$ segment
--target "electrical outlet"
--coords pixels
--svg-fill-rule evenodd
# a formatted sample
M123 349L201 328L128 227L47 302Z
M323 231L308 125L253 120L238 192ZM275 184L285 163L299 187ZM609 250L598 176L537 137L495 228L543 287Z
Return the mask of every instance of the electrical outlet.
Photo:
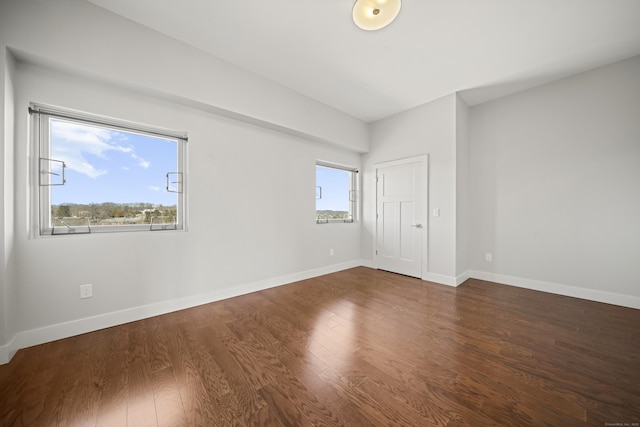
M334 256L334 250L333 248L329 250L329 254L330 256Z
M81 299L88 298L92 297L92 284L83 284L85 285L80 285L80 297Z
M485 261L490 262L492 262L493 258L492 260L492 253L486 253L485 256Z

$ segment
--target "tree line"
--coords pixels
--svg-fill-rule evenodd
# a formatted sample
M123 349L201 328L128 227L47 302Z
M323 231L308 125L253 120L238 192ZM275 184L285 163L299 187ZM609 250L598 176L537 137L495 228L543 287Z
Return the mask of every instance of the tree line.
M53 218L69 217L88 218L93 221L115 218L125 218L146 217L147 220L154 216L176 216L177 209L175 205L169 206L158 205L150 203L123 203L105 202L103 203L80 204L68 203L51 206L51 213Z
M348 217L349 213L346 211L324 210L316 210L316 215L318 219L344 219Z

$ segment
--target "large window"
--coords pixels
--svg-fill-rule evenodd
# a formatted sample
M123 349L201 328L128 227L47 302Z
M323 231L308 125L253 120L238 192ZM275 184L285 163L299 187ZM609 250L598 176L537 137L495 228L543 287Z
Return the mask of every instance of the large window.
M354 168L318 161L316 164L316 222L320 224L324 223L339 222L353 222L356 220L357 204L357 197L358 171Z
M32 105L29 110L32 116L33 131L38 153L33 165L37 175L34 185L37 189L37 216L38 234L61 235L120 231L165 230L184 229L185 183L184 169L186 134L156 129L141 125L54 108Z

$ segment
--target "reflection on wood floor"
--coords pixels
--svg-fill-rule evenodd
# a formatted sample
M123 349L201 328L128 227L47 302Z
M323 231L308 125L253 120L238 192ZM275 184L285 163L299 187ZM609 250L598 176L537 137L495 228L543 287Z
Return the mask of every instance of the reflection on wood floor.
M8 365L0 366L0 426L71 426L298 426L457 425L564 426L640 422L640 311L495 284L471 279L457 289L361 267L198 307L21 350Z

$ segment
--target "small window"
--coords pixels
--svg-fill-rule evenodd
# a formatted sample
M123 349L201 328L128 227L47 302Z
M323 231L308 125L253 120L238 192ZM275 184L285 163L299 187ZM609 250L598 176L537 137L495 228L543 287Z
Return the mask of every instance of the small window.
M335 222L353 222L357 220L356 216L357 206L357 169L344 166L339 166L323 162L316 162L316 222L319 224Z
M37 223L40 235L60 235L131 231L179 230L184 228L185 184L184 168L186 135L77 112L32 105L30 109L38 153L35 183L38 195Z

